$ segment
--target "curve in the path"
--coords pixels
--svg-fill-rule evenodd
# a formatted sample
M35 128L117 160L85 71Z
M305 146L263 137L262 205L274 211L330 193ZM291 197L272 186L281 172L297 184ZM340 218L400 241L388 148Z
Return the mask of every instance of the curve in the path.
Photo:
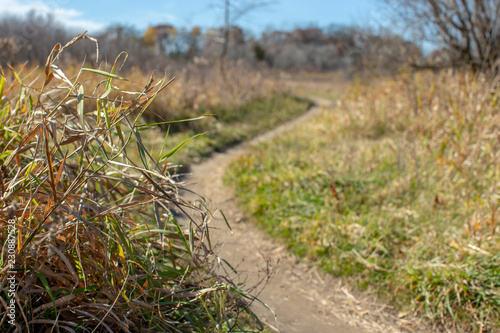
M192 166L190 175L184 180L189 189L202 196L215 208L222 210L232 227L232 232L228 229L220 214L214 219L214 229L211 233L212 243L216 242L220 247L218 255L228 261L238 272L237 276L232 276L233 280L244 283L244 289L249 290L268 306L271 310L255 302L252 309L271 329L281 332L330 332L343 333L388 332L424 332L416 319L399 315L385 305L376 303L373 299L354 292L339 280L321 272L313 266L302 262L256 226L245 221L245 217L240 211L230 189L226 188L223 183L224 173L230 162L256 144L269 139L302 123L322 112L322 107L331 102L323 99L312 98L317 105L301 116L250 141L234 147L222 153L214 153L210 158L199 164ZM193 194L185 192L182 197L194 200Z

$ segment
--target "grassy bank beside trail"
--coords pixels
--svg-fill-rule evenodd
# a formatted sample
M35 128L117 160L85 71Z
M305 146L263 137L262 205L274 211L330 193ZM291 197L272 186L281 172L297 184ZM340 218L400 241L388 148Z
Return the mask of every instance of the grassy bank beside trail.
M496 332L500 327L500 245L498 228L500 172L500 123L499 96L483 78L469 73L451 74L420 73L403 75L395 79L381 79L371 83L355 83L336 104L314 120L279 138L259 146L232 164L225 180L232 185L243 206L266 230L289 246L292 251L315 261L327 272L347 277L361 288L373 290L386 300L400 307L402 317L407 312L416 312L455 331Z
M157 128L153 130L149 127L144 135L144 144L150 148L153 156L159 156L162 151L170 151L180 145L186 144L168 161L181 166L180 170L185 170L190 164L198 162L203 158L208 156L215 151L220 151L273 128L305 112L313 104L305 99L282 93L275 93L268 96L251 101L241 105L234 105L206 110L205 114L212 114L206 118L194 121L187 127L183 124L173 124L169 127ZM192 123L201 122L198 124Z
M123 53L112 63L87 64L86 72L82 74L78 63L65 58L64 65L55 68L54 75L63 75L70 80L76 77L82 78L79 83L84 92L97 99L102 96L117 103L136 100L141 102L141 108L135 108L134 118L141 112L136 129L142 142L150 151L151 156L157 160L166 155L169 151L182 147L164 161L180 166L175 171L184 171L191 164L199 161L213 152L222 150L275 127L303 113L313 104L309 101L286 93L276 76L270 70L256 69L248 64L228 65L226 71L227 79L217 66L189 64L174 77L169 77L162 92L152 98L151 94L160 78L132 67L125 72L118 71L126 58ZM35 84L45 75L43 66L25 64L17 66L13 71L1 72L8 82L16 82L16 75L24 81L27 86ZM120 82L119 86L109 87L101 75L88 75L89 71L113 72L114 82ZM137 143L132 141L129 146L136 149L128 154L131 160L140 166L142 162ZM83 103L82 110L85 114L96 114L96 103ZM15 91L5 91L4 98L9 99L16 97ZM133 133L125 127L122 131L126 136ZM147 100L147 105L142 104Z

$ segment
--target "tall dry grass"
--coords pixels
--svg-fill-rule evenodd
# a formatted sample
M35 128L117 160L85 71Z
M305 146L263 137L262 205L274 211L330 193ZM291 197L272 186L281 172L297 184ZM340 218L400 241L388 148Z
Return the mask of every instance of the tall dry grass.
M141 120L151 123L163 123L163 129L169 127L172 132L192 129L196 131L202 130L214 121L213 117L207 117L203 120L192 122L184 122L173 125L168 121L189 119L207 115L214 115L220 110L238 108L252 101L269 97L283 90L279 85L279 79L276 74L265 68L255 68L249 63L240 61L228 64L225 73L221 72L218 63L187 63L181 68L166 69L164 73L154 73L158 77L169 76L176 82L154 99L145 111ZM114 86L108 97L112 99L127 96L133 98L140 95L148 76L143 70L137 67L121 70L127 59L127 55L124 51L113 63L100 62L96 63L84 63L88 68L102 70L109 72L113 67L126 77L127 81L121 81L119 87ZM105 83L100 76L87 76L80 82L88 94L95 98L97 94L105 88ZM32 64L25 63L16 67L16 71L28 82L43 74L43 69ZM63 68L66 76L73 77L79 75L81 65L74 59L68 59L61 55L61 62L59 66ZM86 112L91 112L93 105L86 103ZM10 80L14 80L13 73L6 73Z
M70 69L68 74L58 67L58 60L66 48L88 37L80 35L64 46L56 45L42 70L4 70L0 82L0 160L3 166L0 181L0 237L3 251L0 260L0 325L2 332L29 332L54 331L85 332L96 331L119 332L157 331L166 332L197 332L238 330L249 322L241 319L241 313L249 313L245 301L252 298L229 283L214 279L210 269L214 255L209 239L209 225L213 214L202 205L194 206L177 195L180 184L175 182L169 173L168 159L177 150L163 151L153 159L142 142L138 124L143 131L146 126L140 117L155 103L161 104L161 95L171 81L151 77L143 82L140 90L132 90L130 85L138 85L138 74L131 82L118 75L119 61L106 70L88 68ZM15 325L10 325L7 306L12 298L8 294L6 278L15 276ZM15 264L9 265L7 251L9 233L8 222L15 219ZM173 213L187 215L187 222L181 226ZM129 155L140 155L136 164Z

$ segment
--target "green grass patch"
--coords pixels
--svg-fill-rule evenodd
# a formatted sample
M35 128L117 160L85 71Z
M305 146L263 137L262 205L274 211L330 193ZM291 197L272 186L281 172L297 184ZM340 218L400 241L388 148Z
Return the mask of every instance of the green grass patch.
M459 331L493 331L499 328L500 310L500 246L497 223L500 176L500 159L498 135L499 114L496 100L489 95L485 81L469 74L437 75L427 73L369 84L355 84L333 109L326 110L321 116L276 140L261 145L232 164L226 179L228 183L233 184L245 210L253 215L261 226L284 243L295 253L313 260L327 272L347 277L361 288L368 288L404 311L414 311Z
M191 140L183 148L170 158L169 162L182 166L179 170L183 170L192 163L198 162L203 158L208 156L215 151L221 151L235 144L240 143L296 117L306 111L313 104L305 99L285 94L280 93L249 102L241 106L233 106L208 110L198 111L197 115L209 114L213 115L195 122L201 123L198 125L172 124L170 128L164 125L162 129L147 127L144 140L145 145L151 149L153 156L159 157L162 147L164 152L170 151L186 140ZM169 132L167 140L164 139Z

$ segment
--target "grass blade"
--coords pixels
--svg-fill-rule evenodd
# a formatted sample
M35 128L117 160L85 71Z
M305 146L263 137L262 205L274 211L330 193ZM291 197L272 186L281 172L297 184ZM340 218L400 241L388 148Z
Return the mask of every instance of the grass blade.
M180 143L174 148L164 155L159 158L158 163L162 163L174 154L185 145L190 141L195 138L204 134L197 134L193 136L187 139L186 139Z
M110 78L118 79L119 80L128 81L127 79L122 77L115 74L110 73L102 70L86 68L82 68L81 70L85 72L90 72L96 74L97 74Z

